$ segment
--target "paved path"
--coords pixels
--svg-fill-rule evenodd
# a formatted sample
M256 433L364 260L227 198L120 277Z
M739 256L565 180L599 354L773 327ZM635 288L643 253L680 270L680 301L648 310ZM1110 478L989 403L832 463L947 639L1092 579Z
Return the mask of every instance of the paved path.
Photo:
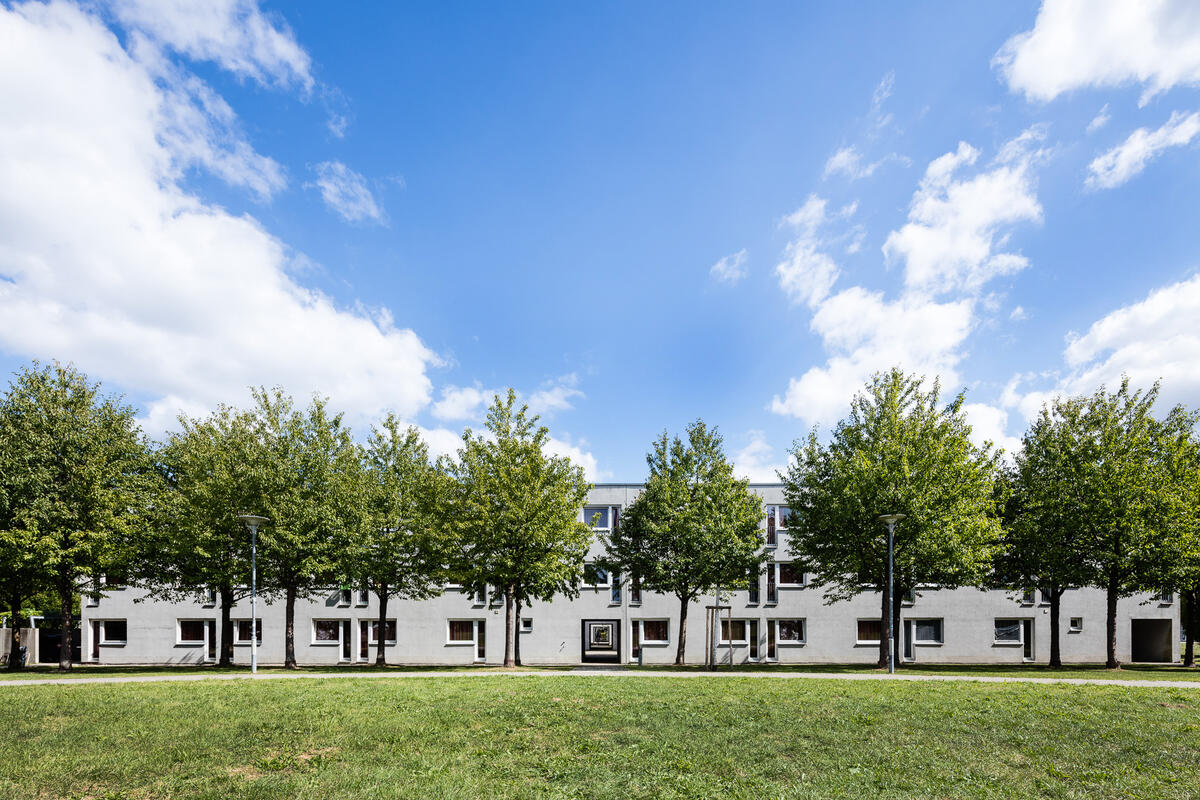
M715 672L656 670L610 670L577 671L480 670L462 671L354 672L295 673L271 672L254 675L247 673L229 673L0 680L0 687L16 686L180 682L232 680L355 679L456 678L499 677L573 677L584 676L603 679L620 678L626 679L671 677L676 678L712 679L747 678L799 680L809 679L855 681L907 681L1058 684L1132 687L1200 689L1200 681L987 676L860 673L780 672Z

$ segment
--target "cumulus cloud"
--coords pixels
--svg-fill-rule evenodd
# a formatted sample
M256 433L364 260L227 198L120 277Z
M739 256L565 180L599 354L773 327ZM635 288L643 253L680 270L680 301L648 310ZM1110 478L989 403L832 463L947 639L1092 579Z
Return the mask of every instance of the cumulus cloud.
M528 404L532 412L544 416L549 416L556 412L572 409L572 399L585 397L584 392L578 388L579 380L577 373L571 373L546 382L537 390L531 394Z
M317 164L313 169L317 177L314 185L320 189L322 199L328 207L348 222L383 221L383 211L368 187L363 176L339 161L328 161Z
M484 408L491 403L496 395L502 395L504 391L496 389L485 389L477 382L474 386L461 387L452 385L442 386L440 399L435 402L431 408L431 413L435 418L446 421L477 420L482 417Z
M896 153L889 154L873 162L864 162L862 155L855 146L849 146L838 149L827 161L822 175L827 178L841 173L852 181L870 177L882 166L889 162L894 161L907 165L911 163L909 159Z
M735 285L748 275L745 265L747 258L747 252L744 248L737 252L723 257L710 267L710 277L719 282Z
M193 59L215 62L224 69L262 84L281 87L298 86L306 90L312 89L311 59L284 23L263 13L255 0L124 0L109 0L112 11L124 25L142 32L156 43Z
M857 204L847 205L831 215L826 212L827 201L815 194L809 196L804 205L784 219L784 224L793 229L795 236L786 246L785 259L776 266L776 273L781 287L793 301L814 307L827 297L840 273L837 264L826 251L847 237L825 234L825 228L831 220L848 218L856 212ZM852 242L850 246L857 250L856 242Z
M1138 128L1125 141L1094 159L1090 164L1086 185L1094 189L1108 189L1121 185L1144 170L1147 164L1168 148L1184 146L1190 143L1200 131L1200 112L1194 112L1186 116L1179 112L1173 112L1167 122L1157 129Z
M907 224L888 235L882 251L889 261L904 260L907 288L938 294L954 290L975 292L995 277L1019 271L1029 265L1026 258L1014 252L997 252L997 245L1004 241L1000 231L1017 222L1040 222L1042 215L1031 167L1043 152L1035 147L1045 134L1039 129L1031 129L1004 145L991 167L967 178L960 177L961 169L974 164L981 153L966 142L930 163L911 201Z
M1086 129L1087 133L1091 134L1107 125L1111 118L1108 110L1109 106L1106 103L1089 123Z
M299 396L320 390L357 425L391 410L409 419L427 405L432 389L426 369L441 362L413 331L396 325L386 309L347 308L297 282L290 272L299 258L250 216L232 214L187 191L178 181L181 162L212 166L180 143L205 140L208 123L164 111L174 100L147 62L135 58L98 17L69 4L29 4L0 10L0 185L0 348L19 356L73 361L95 377L119 386L146 405L148 429L156 433L171 425L178 410L200 413L220 402L243 402L249 385L280 385ZM243 61L228 57L220 63L262 64L258 55L247 54Z
M982 447L990 441L995 448L1003 449L1006 455L1012 456L1021 450L1021 438L1008 435L1009 414L1004 408L980 403L967 403L962 407L971 428L970 440L978 447Z
M1176 86L1200 86L1200 5L1188 0L1044 0L1032 30L1010 37L993 59L1009 88L1033 100L1049 101L1066 92L1089 87L1114 87L1137 84L1143 86L1142 105L1155 95Z
M746 445L732 455L735 476L748 479L752 482L775 482L779 481L778 474L786 470L786 464L775 461L775 448L768 442L764 430L748 430Z
M996 277L1022 268L1026 261L1014 253L996 252L1006 241L1011 224L1041 219L1032 174L1042 133L1032 129L1004 144L991 164L973 174L963 174L981 155L967 143L931 162L913 196L907 225L889 235L883 251L893 260L904 263L905 288L896 300L858 285L831 293L839 272L818 232L828 220L821 199L813 197L790 219L801 234L788 247L788 259L778 269L781 285L813 310L809 328L820 338L828 360L789 380L785 393L773 397L769 408L775 413L796 417L814 424L831 424L844 414L850 399L873 373L898 365L907 370L932 377L939 375L946 386L959 384L958 366L964 356L964 344L975 326L978 307L997 298L978 296L983 286Z

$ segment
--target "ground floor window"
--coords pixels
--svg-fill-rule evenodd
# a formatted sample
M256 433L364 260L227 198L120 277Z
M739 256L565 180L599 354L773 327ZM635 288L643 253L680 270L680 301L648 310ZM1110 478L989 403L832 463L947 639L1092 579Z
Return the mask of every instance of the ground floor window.
M100 645L125 645L127 642L127 621L123 619L119 620L105 620L100 623Z
M914 635L914 643L919 644L944 644L943 619L913 619Z
M741 619L722 619L721 623L720 644L748 644L748 629L747 620Z
M1070 617L1069 632L1081 632L1083 629L1083 617Z
M340 640L341 621L333 619L312 620L313 630L312 643L320 645L338 644Z
M235 632L234 645L249 645L251 642L251 619L239 619L233 620ZM262 635L263 627L261 618L254 619L254 627L256 632L257 644L261 646L262 642Z
M385 624L384 641L385 645L394 645L397 640L397 623L395 619L388 619ZM372 620L370 623L370 644L377 644L379 640L379 620Z
M475 661L480 662L486 660L486 621L480 619L460 620L448 620L447 645L475 645Z
M994 623L994 645L1020 646L1022 650L1022 657L1024 661L1033 661L1035 656L1034 651L1033 620L1029 618L995 618Z
M994 620L994 642L998 644L1021 644L1022 640L1022 627L1020 619L1010 618L999 618Z
M632 647L631 654L633 658L637 658L643 645L659 646L669 644L669 619L664 619L631 620L631 643Z
M177 644L188 645L202 645L205 641L206 626L204 620L189 619L182 619L177 621Z
M786 645L804 644L806 640L805 619L780 619L778 620L772 620L778 628L777 639L779 644Z
M523 617L521 620L520 629L522 633L528 633L532 632L533 628L533 622L532 618L528 617Z
M882 621L879 619L857 619L856 644L863 645L878 645L882 639Z

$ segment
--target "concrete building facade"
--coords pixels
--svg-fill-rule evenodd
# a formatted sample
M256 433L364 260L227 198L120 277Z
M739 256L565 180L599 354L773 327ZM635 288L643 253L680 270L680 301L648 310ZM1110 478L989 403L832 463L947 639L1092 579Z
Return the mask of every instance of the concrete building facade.
M713 615L716 597L701 598L689 605L685 650L687 662L808 664L875 663L881 630L879 594L869 592L831 604L791 566L782 485L751 485L763 499L768 516L761 522L771 557L756 589L725 593L718 623ZM519 624L520 652L525 665L557 665L587 663L673 663L679 639L680 604L676 598L637 590L627 578L589 567L578 599L561 597L522 609ZM1049 654L1049 606L1037 592L932 588L902 599L901 645L897 658L907 662L1012 664L1046 662ZM215 595L199 596L192 602L169 602L148 598L144 589L126 588L107 591L100 599L85 598L82 613L82 661L109 664L199 664L217 660L221 616ZM421 601L389 601L388 623L382 633L389 663L439 665L501 664L504 652L504 609L499 597L473 597L450 585L441 596ZM378 599L363 591L335 589L296 605L295 625L296 658L302 664L374 663L378 636ZM1121 661L1178 662L1179 607L1171 595L1140 594L1118 601L1117 654ZM1105 658L1105 595L1096 588L1068 590L1061 604L1061 651L1064 662L1103 662ZM580 517L606 530L642 489L639 484L598 484ZM284 610L282 600L258 602L260 664L278 664L284 661ZM250 663L250 604L248 598L233 606L235 663ZM599 540L589 554L589 563L603 556Z

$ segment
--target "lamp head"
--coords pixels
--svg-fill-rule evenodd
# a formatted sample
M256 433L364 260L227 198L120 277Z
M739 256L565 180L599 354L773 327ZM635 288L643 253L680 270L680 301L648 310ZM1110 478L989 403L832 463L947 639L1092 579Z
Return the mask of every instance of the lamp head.
M901 513L894 513L892 514L886 514L878 517L879 521L889 525L892 525L906 518L906 515Z
M252 531L257 529L264 524L270 521L268 518L256 515L244 514L246 515L240 515L236 518L241 521Z

